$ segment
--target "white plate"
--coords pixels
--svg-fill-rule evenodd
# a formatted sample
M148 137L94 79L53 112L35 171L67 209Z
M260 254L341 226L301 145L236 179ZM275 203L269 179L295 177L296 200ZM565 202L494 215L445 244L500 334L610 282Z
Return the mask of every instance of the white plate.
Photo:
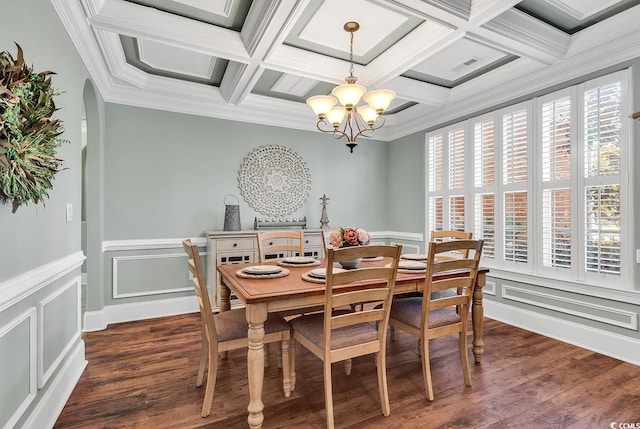
M315 258L303 256L294 256L292 257L287 257L283 259L283 262L287 263L296 264L308 264L313 263L317 260Z
M405 260L400 260L402 261L399 261L398 267L402 269L413 270L425 270L426 268L426 264L422 262Z
M428 258L426 254L405 254L401 255L401 257L402 259L419 261L426 261Z
M309 276L321 279L324 279L326 276L326 268L320 268L312 270L308 271ZM342 272L346 271L345 269L339 268L334 267L333 270L334 273Z
M243 268L243 272L254 275L261 275L276 274L281 272L282 268L278 266L264 265L257 265Z

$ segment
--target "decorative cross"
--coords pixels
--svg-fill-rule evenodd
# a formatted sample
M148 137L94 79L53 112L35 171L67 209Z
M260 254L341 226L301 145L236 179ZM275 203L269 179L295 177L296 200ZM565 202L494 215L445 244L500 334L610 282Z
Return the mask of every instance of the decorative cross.
M326 210L327 202L330 198L327 197L326 194L322 194L324 195L319 199L322 201L322 212L320 221L321 225L321 229L328 229L329 220L327 214Z

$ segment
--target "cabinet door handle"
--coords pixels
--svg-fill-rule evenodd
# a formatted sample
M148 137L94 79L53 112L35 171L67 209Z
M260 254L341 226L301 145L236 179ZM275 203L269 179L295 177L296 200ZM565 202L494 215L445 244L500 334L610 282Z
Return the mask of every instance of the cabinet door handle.
M238 244L237 243L233 243L233 247L237 247Z

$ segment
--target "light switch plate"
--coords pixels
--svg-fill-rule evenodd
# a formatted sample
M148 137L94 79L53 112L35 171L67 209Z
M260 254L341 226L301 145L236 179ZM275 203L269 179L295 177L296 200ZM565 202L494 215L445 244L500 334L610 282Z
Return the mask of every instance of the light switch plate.
M66 206L66 220L67 222L71 222L73 219L73 208L72 203L67 203Z

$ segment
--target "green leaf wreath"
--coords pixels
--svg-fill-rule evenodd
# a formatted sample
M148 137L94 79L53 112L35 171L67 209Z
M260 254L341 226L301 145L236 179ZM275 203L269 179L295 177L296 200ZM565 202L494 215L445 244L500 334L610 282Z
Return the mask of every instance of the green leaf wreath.
M0 202L5 203L12 201L13 213L22 205L32 202L36 204L49 195L55 173L61 171L62 160L56 157L56 148L68 141L58 138L64 131L62 120L51 118L56 110L53 98L60 94L51 85L51 76L55 72L47 71L35 73L32 67L27 66L24 61L22 48L17 44L17 59L6 51L0 52Z

